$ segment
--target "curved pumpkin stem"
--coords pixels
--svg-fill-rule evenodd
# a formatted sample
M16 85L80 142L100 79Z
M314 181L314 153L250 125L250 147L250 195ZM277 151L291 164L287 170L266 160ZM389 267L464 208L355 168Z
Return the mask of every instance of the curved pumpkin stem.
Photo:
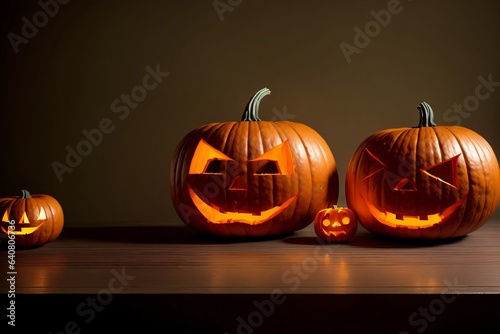
M30 198L31 198L30 192L26 190L22 190L21 198L25 199Z
M242 116L242 121L260 121L260 118L258 117L258 113L260 102L262 98L268 95L270 95L271 91L267 88L262 88L264 89L259 90L251 99L248 103Z
M433 111L429 104L425 102L423 102L419 104L417 108L420 112L420 118L419 125L416 127L427 127L434 126L438 125L433 121L434 116Z

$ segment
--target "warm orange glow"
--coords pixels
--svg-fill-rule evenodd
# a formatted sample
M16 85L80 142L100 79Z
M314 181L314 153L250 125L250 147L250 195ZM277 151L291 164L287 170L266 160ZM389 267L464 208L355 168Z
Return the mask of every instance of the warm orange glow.
M7 231L3 225L1 228L2 232L6 233L7 234L22 235L26 235L31 234L37 230L45 223L46 217L46 213L42 206L40 210L39 216L38 216L37 220L42 221L38 226L32 227L23 227L19 230L13 230ZM27 218L26 212L24 212L18 224L27 225L31 224L30 223L28 216ZM2 219L3 222L9 222L8 212L5 212Z
M346 216L342 218L342 222L344 225L348 225L350 222L350 218Z
M244 213L227 211L222 213L220 208L213 207L206 203L188 186L189 192L193 201L197 208L203 215L206 219L212 223L220 224L237 223L243 223L251 225L261 224L271 219L283 211L298 197L298 193L283 203L283 204L261 212L260 214Z
M21 216L21 221L20 219L19 224L30 224L30 222L26 214L26 212L24 212L22 218Z
M40 208L40 213L37 219L40 220L44 220L48 219L46 217L46 213L43 207Z
M429 214L420 216L408 215L402 215L402 218L397 218L395 213L386 211L384 212L378 209L371 203L365 200L371 214L375 218L381 223L388 226L396 228L420 229L432 227L437 224L441 224L448 217L452 215L455 211L463 202L467 196L467 194L458 201L444 210L438 213ZM422 219L424 216L428 219Z
M329 229L324 229L324 233L328 236L333 235L336 237L342 234L346 234L346 232L342 230L340 230L336 229L342 226L338 221L333 221L333 223L328 219L323 219L322 224L325 228L330 227ZM349 219L347 216L342 219L342 223L346 217L348 221Z
M256 158L248 161L250 162L266 160L274 161L278 164L279 174L284 175L294 174L294 164L290 146L288 140L273 148L267 152Z
M195 151L190 165L189 174L199 174L204 173L209 163L213 160L234 160L227 156L223 153L217 150L207 143L205 140L201 139Z

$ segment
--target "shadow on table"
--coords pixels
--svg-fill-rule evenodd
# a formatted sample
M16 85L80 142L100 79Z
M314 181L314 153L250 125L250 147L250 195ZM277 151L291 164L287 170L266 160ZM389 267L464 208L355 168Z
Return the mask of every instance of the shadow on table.
M63 230L58 240L64 240L106 242L138 244L227 244L259 242L276 240L288 244L316 246L316 245L352 247L371 248L412 248L437 246L447 244L458 243L467 238L467 236L452 239L436 240L405 240L379 236L362 229L358 231L357 235L348 242L340 243L327 243L314 236L292 233L273 236L257 237L222 237L196 231L186 226L116 226L114 227L90 227L68 228ZM7 243L0 240L0 250L7 250Z
M268 237L221 237L200 232L193 230L186 226L128 226L126 227L109 227L87 228L69 228L63 231L58 239L69 240L81 240L102 242L130 243L135 244L226 244L256 242L280 239L288 235L283 235Z
M376 235L367 231L358 232L358 234L352 239L346 242L340 243L327 243L316 237L294 236L283 239L283 242L292 244L303 245L320 245L329 246L342 245L345 247L378 248L413 248L438 246L448 244L458 243L467 238L467 236L460 237L451 239L431 240L398 239Z

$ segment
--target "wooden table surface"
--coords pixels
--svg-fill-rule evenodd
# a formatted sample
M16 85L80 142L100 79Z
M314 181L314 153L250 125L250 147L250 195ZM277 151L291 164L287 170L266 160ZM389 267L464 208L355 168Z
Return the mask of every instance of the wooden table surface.
M497 315L500 302L500 221L490 221L482 228L461 239L438 243L420 243L390 240L378 237L360 228L351 243L326 245L318 242L311 226L288 236L255 240L222 239L197 233L185 226L89 228L66 228L56 241L38 248L16 251L15 303L16 307L16 331L24 333L86 333L137 332L245 334L278 333L444 333L500 333L500 321ZM0 262L7 273L7 251ZM1 283L2 298L7 295L6 283Z
M390 240L378 237L361 228L350 243L324 245L315 237L312 225L296 233L276 238L249 240L222 239L197 233L184 226L84 228L67 228L56 241L35 249L16 251L16 289L18 293L39 294L93 293L107 286L118 273L123 276L124 292L131 294L220 294L233 293L268 294L274 291L297 294L413 294L440 293L447 287L463 294L500 293L500 221L490 221L480 229L458 240L436 243L420 243ZM2 267L7 268L7 254L3 252ZM3 294L6 287L2 284Z

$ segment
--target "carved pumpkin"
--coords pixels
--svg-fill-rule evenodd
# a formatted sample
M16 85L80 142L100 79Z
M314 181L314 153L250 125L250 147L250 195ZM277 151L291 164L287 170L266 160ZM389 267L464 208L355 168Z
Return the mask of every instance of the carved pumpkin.
M416 127L383 130L368 137L357 149L350 160L346 177L346 195L348 206L354 210L361 224L369 231L383 235L403 238L436 239L451 238L465 235L481 227L493 214L500 198L500 175L498 162L492 149L485 139L472 130L458 126L437 126L433 121L433 112L430 106L424 102L418 106L420 113L420 124Z
M63 211L59 203L51 196L41 194L31 195L27 190L22 190L21 196L16 196L4 198L0 198L0 215L2 219L0 227L1 232L5 234L15 234L15 247L27 247L40 246L56 239L62 231L64 223Z
M348 208L333 206L333 208L324 209L319 211L315 217L314 222L314 227L316 235L321 239L327 242L344 242L353 238L357 230L357 221L354 212Z
M170 179L171 199L180 218L192 228L217 235L230 236L264 236L281 234L296 231L310 224L318 210L336 203L338 195L338 178L335 160L327 143L317 132L304 124L288 121L261 121L258 116L259 105L262 98L271 92L265 88L256 93L247 105L241 121L233 122L214 123L201 126L185 136L175 151L171 167Z

